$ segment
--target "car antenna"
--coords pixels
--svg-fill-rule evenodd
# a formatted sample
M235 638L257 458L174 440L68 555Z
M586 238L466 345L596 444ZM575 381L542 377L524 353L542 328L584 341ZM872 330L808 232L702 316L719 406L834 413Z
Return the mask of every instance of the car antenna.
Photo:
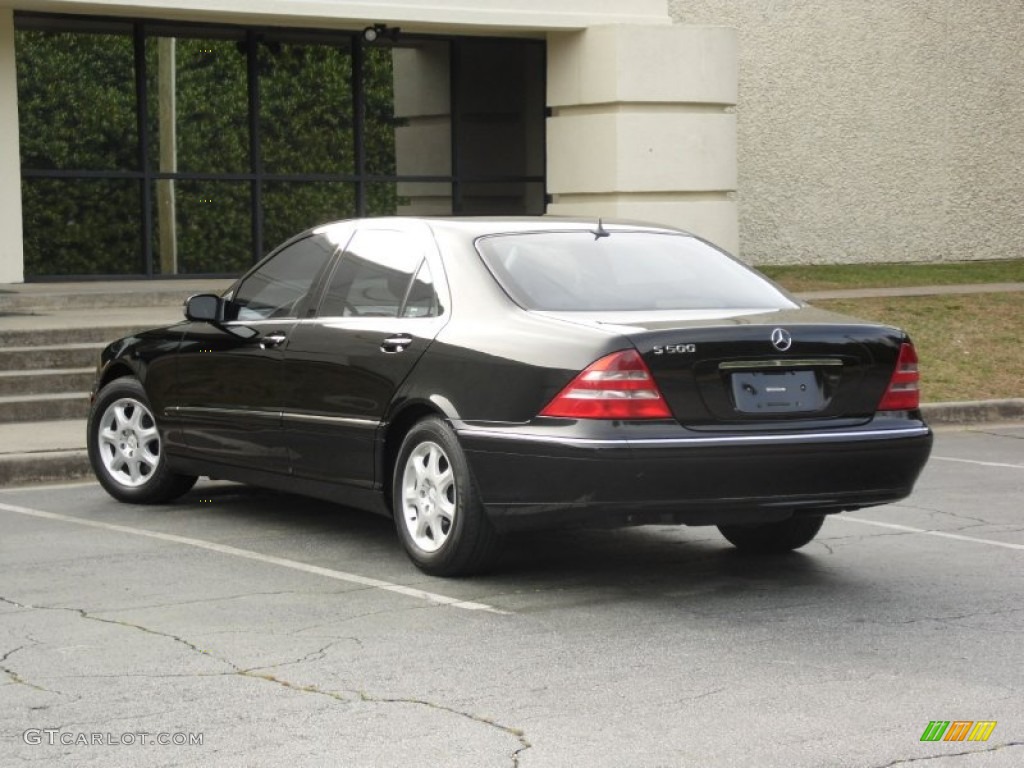
M608 237L612 234L604 228L602 218L599 218L598 226L596 230L592 230L592 234L594 234L596 240L604 237Z

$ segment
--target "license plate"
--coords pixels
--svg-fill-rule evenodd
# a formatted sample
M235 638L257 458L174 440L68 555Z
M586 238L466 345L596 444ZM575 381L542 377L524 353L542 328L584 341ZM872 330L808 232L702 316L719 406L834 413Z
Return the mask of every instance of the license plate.
M821 410L825 404L823 391L817 375L813 370L799 371L769 372L736 372L731 375L733 395L737 410L744 413L759 414L797 412L811 412Z

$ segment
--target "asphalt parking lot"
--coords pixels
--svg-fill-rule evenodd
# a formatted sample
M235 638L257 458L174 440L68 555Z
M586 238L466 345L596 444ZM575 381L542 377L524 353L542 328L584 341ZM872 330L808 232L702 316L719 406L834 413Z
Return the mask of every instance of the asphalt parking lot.
M903 503L830 518L816 542L783 558L740 556L713 529L656 527L534 535L512 541L497 572L480 579L446 580L423 576L407 562L388 520L315 502L227 484L203 483L178 504L149 509L117 504L93 484L0 491L0 765L151 766L659 766L1014 766L1024 764L1024 425L942 431L915 495ZM987 741L920 741L931 721L996 722Z

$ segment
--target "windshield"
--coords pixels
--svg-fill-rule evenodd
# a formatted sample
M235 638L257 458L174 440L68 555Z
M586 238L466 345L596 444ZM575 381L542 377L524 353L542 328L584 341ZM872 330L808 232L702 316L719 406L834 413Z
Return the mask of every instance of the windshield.
M549 311L643 311L709 309L786 309L798 306L772 284L717 249L693 237L681 234L614 231L600 238L588 231L495 235L478 239L477 247L490 271L515 302L526 309Z

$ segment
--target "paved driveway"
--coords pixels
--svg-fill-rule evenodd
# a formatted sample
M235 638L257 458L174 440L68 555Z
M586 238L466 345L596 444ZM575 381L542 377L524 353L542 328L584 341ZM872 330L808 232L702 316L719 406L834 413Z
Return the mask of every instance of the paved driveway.
M668 527L548 534L513 541L497 573L458 582L424 577L407 562L387 520L314 502L226 484L202 484L179 504L147 509L113 503L96 485L0 492L0 765L149 766L616 766L897 766L928 759L927 766L1015 766L1024 764L1024 612L1024 426L941 432L917 493L908 502L829 519L820 538L799 553L777 558L740 556L713 529ZM996 722L987 741L920 741L931 721Z

